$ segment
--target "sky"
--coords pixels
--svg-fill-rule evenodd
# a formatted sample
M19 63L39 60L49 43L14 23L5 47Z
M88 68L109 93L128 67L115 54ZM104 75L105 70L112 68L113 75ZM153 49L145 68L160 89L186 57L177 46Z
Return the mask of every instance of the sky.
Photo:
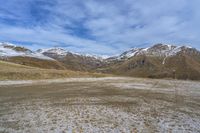
M134 47L148 47L156 43L163 43L181 45L188 45L200 49L200 9L199 11L200 0L0 0L0 42L7 42L16 43L35 50L41 48L58 47L62 47L70 51L100 55L115 55Z

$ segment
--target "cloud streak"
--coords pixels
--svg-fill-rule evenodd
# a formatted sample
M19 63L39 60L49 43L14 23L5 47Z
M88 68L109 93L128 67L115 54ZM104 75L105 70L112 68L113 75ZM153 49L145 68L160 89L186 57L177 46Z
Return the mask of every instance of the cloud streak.
M170 0L166 1L154 0L150 1L146 0L126 0L122 1L118 0L83 0L85 1L75 0L71 1L55 0L50 1L42 0L9 0L0 3L0 41L7 41L23 43L34 49L46 47L59 46L64 47L67 49L77 52L86 53L111 55L119 53L131 47L143 47L161 42L165 43L186 44L193 46L200 49L199 43L200 42L198 26L200 22L200 14L198 11L198 6L200 2L197 0L190 1L186 0Z

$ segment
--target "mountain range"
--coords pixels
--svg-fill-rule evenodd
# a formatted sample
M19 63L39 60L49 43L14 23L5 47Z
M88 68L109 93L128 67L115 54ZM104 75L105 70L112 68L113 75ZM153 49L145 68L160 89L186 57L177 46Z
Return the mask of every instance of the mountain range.
M124 52L116 56L105 58L89 55L84 55L68 51L62 48L56 48L40 49L35 51L9 43L0 43L0 59L4 61L15 63L28 66L49 69L68 70L88 72L95 72L113 74L123 76L141 77L150 78L172 78L181 79L200 80L200 51L194 48L187 46L180 46L165 44L156 44L150 47L146 48L134 48Z

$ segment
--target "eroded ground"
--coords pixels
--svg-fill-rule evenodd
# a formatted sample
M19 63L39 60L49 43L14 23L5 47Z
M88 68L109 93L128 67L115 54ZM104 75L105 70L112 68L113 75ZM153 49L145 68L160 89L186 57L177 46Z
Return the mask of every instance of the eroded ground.
M76 132L93 133L100 132L119 133L123 132L127 133L132 132L186 132L184 133L193 132L200 133L200 82L183 81L161 80L140 79L130 78L110 78L92 79L88 78L86 79L75 79L57 80L34 82L30 81L16 82L0 82L0 132L20 133L25 132L38 133L42 132L55 133Z

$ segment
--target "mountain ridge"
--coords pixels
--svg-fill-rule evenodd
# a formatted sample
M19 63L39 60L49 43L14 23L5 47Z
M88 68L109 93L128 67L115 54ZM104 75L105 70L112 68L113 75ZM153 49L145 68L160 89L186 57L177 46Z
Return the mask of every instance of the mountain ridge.
M116 56L117 59L130 58L134 56L145 54L148 56L173 56L173 55L178 53L179 52L184 49L196 49L188 46L182 45L184 46L179 46L167 44L163 44L159 43L158 44L154 44L153 46L145 48L134 48L124 52L118 56ZM196 50L198 51L197 48ZM112 56L111 58L113 58Z
M0 43L0 56L3 57L10 57L19 56L32 57L42 59L49 60L53 60L53 59L43 55L44 54L37 53L39 52L34 52L31 50L24 47L18 46L10 43L6 43L2 42L4 43Z
M0 45L0 58L6 57L6 61L8 61L20 64L43 68L54 69L68 69L77 71L96 72L112 74L120 75L125 76L142 77L153 78L166 78L189 79L200 80L200 51L194 48L187 46L177 46L175 45L159 43L147 48L134 48L129 50L122 53L117 56L113 56L106 58L102 58L97 56L85 55L77 53L72 52L62 48L55 48L41 49L34 52L26 48L13 45ZM17 53L21 53L17 55L11 53L9 57L9 52L10 49L19 52ZM1 49L9 49L7 53ZM40 59L36 54L37 55L41 55ZM26 54L20 54L24 52ZM41 57L46 57L42 59Z
M179 45L170 44L158 43L153 45L149 47L143 48L130 48L129 50L122 52L122 53L115 56L113 55L107 56L109 55L101 55L87 54L83 54L71 51L69 51L61 47L53 47L41 49L39 49L35 51L33 51L27 48L20 46L17 45L12 43L6 42L0 42L0 49L3 46L8 48L11 47L20 49L24 49L24 51L22 52L29 51L31 53L35 53L42 54L46 52L53 53L59 55L64 55L71 54L83 56L92 57L99 59L107 59L116 57L121 58L127 57L128 58L132 57L139 54L146 54L146 52L155 48L167 48L169 49L165 51L165 54L170 54L168 55L179 52L180 50L185 48L186 49L194 49L198 51L199 51L198 49L185 45ZM169 52L171 53L167 53L168 52ZM156 56L155 54L154 56ZM171 49L171 52L170 51Z
M147 48L134 49L127 51L123 53L117 57L107 59L108 64L102 69L101 70L103 71L110 72L114 73L118 75L122 75L139 77L154 78L166 78L187 79L200 79L200 52L196 49L191 47L185 46L178 46L162 44L156 44L151 47Z

